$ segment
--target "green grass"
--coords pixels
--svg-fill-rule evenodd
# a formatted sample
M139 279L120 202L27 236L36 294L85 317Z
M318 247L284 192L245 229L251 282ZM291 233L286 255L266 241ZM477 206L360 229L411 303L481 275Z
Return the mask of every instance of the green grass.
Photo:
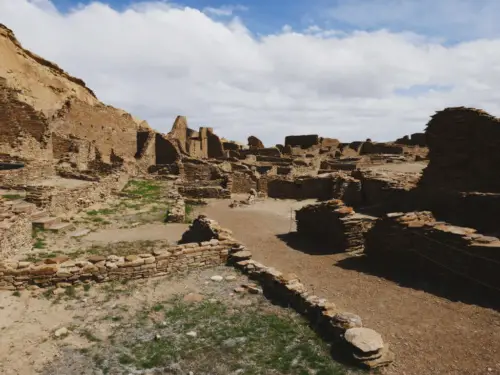
M185 205L185 223L190 224L193 222L193 217L192 217L194 213L194 208L192 205L186 204Z
M18 291L14 291L12 294L13 296L20 297L21 295L22 294Z
M115 209L105 208L107 209L93 210L87 211L87 215L91 216L104 215L109 215L113 214L117 212L117 210Z
M161 198L161 184L156 181L140 180L130 180L123 191L137 198L146 200L150 201L154 201Z
M344 375L357 373L332 360L328 346L312 331L301 317L286 310L270 311L267 304L265 309L258 305L246 306L240 309L226 306L222 303L203 302L196 304L188 304L178 299L155 305L138 313L136 319L138 323L132 329L127 323L127 328L122 328L112 348L106 354L112 370L118 373L122 370L131 371L166 367L174 363L195 373L230 374L237 370L246 375L280 374L301 375L313 374L320 375ZM148 314L163 314L165 324L153 323ZM198 335L194 338L185 334L190 331L195 331ZM157 333L160 338L154 339Z
M44 249L46 245L46 243L43 239L39 238L37 238L33 246L36 249Z
M21 195L17 194L6 194L1 196L4 197L2 198L9 200L15 200L25 198Z

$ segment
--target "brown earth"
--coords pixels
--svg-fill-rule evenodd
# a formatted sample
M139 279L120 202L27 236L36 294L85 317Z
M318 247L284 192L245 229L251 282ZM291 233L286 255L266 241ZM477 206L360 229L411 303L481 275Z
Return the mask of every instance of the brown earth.
M317 295L335 302L339 308L359 314L366 325L380 332L396 354L396 362L382 373L394 375L459 375L500 374L500 313L494 310L452 301L421 291L403 287L391 281L371 275L341 268L335 264L345 258L346 254L322 255L313 255L291 248L276 236L294 230L294 224L290 216L291 210L309 202L265 200L250 207L230 209L227 201L213 202L201 211L233 231L234 236L246 244L256 260L285 272L295 272L304 284Z

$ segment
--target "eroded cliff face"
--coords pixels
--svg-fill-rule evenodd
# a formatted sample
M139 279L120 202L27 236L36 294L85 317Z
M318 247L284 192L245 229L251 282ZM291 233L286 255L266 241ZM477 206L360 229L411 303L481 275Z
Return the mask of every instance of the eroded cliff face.
M137 146L137 130L150 127L145 122L137 119L122 110L101 103L83 80L71 76L55 64L23 48L10 29L0 23L0 153L28 159L52 159L54 155L52 151L52 135L82 139L89 142L97 149L97 153L103 162L108 163L117 157L126 161L133 162Z

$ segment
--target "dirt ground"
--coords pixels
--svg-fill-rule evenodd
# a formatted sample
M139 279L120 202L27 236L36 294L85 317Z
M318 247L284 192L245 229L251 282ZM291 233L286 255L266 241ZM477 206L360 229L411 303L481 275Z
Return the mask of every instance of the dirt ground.
M285 272L295 272L304 284L317 295L336 303L342 309L359 314L366 325L380 332L396 354L396 363L383 371L386 375L461 375L500 374L500 313L495 310L449 300L423 291L405 287L383 278L337 266L338 262L346 258L346 254L320 255L307 253L290 247L277 236L295 230L290 211L309 202L266 200L250 207L228 208L228 201L216 201L200 210L234 232L234 236L246 244L256 260Z
M362 373L331 361L328 348L294 311L271 305L261 294L235 293L234 289L250 281L231 267L222 267L194 272L182 278L156 278L137 281L98 284L87 287L80 286L68 293L50 295L42 291L23 291L17 296L10 293L0 293L0 373L8 375L31 375L36 373L44 375L163 375L170 374L265 375L304 374L300 366L317 367L317 375L352 375ZM221 277L222 281L211 280L216 275ZM268 345L262 346L261 341L266 341ZM192 351L199 351L194 357Z

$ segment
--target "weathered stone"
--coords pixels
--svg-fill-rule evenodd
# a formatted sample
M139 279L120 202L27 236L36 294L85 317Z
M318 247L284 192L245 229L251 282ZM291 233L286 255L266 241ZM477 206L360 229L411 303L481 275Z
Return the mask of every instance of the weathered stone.
M215 275L210 278L212 281L219 282L223 281L225 279L221 276L219 275Z
M236 261L248 260L249 259L252 257L252 253L249 251L243 250L245 251L239 251L235 253L232 254L231 257L232 258Z
M65 256L58 256L53 258L48 258L43 261L47 264L60 264L70 259L69 257Z
M60 328L54 332L54 336L57 337L61 337L67 335L69 332L67 328L63 327L61 328Z
M358 349L365 353L374 352L382 349L384 345L381 335L372 329L360 327L353 328L347 329L344 335L345 340Z
M107 258L103 256L97 255L95 255L88 258L86 259L90 262L93 263L97 263L101 262L106 261Z
M352 328L357 328L362 327L362 322L361 318L357 315L352 313L346 312L343 312L336 314L332 320L332 324L335 326L346 330Z
M125 261L130 262L132 262L138 259L138 256L136 255L127 255L129 256L125 256Z

